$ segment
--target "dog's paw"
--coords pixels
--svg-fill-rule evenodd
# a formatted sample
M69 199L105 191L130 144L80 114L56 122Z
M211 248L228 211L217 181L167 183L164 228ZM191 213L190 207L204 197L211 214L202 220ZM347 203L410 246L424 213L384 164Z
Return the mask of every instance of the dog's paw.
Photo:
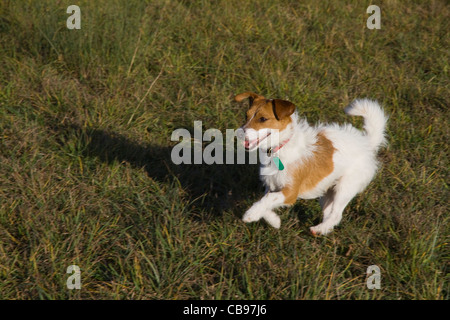
M254 222L260 220L260 219L262 215L255 207L252 207L248 210L247 210L242 219L243 221L247 223Z
M277 229L279 229L281 224L281 220L279 216L274 212L273 211L269 211L265 213L263 217L266 222L273 227Z
M320 224L316 226L310 228L310 232L315 236L326 235L330 233L333 229L331 226L331 228L323 224Z

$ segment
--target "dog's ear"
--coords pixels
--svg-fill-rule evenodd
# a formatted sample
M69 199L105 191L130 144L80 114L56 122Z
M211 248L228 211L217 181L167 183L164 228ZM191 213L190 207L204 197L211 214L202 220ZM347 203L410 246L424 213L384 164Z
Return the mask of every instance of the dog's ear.
M264 97L255 93L251 92L245 92L235 96L234 99L235 101L240 102L243 100L248 98L249 100L249 106L251 106L252 105L254 100L259 99L264 99Z
M289 116L293 114L296 108L294 104L288 101L277 99L273 99L272 102L273 112L275 116L276 119L279 120Z

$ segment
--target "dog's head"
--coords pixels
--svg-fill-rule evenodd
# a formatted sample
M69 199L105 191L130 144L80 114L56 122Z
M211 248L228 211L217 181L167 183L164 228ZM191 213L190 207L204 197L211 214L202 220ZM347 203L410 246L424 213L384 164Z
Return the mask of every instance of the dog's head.
M253 150L259 147L266 150L279 144L283 138L283 132L292 122L291 116L294 112L296 108L294 104L288 101L277 99L267 99L262 96L252 92L246 92L235 96L235 101L240 102L245 99L249 99L249 108L246 113L246 122L238 131L238 137L243 140L244 147L248 150Z

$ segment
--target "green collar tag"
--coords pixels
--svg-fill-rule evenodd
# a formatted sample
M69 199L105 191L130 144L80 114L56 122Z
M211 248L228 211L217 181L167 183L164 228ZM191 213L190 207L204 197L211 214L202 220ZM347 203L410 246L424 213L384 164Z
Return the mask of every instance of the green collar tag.
M274 156L273 159L273 161L275 165L278 169L280 171L284 170L284 166L279 157L278 156Z

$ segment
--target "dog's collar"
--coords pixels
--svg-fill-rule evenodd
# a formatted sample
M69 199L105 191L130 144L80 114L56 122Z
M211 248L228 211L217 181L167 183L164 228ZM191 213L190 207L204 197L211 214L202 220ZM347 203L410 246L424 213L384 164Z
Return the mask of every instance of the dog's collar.
M267 155L270 157L273 153L274 154L278 151L285 145L289 142L291 138L288 138L288 139L284 141L279 145L273 148L269 148L267 151Z

